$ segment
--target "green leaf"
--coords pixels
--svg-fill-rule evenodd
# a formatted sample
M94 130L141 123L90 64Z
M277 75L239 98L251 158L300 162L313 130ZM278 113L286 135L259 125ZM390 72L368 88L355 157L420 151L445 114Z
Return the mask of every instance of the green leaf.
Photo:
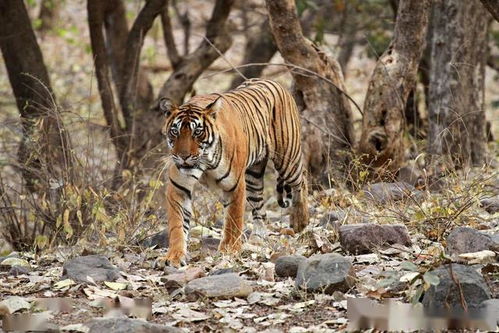
M423 277L424 281L430 285L437 286L440 282L440 280L437 274L433 272L427 271L429 272L424 273Z
M401 266L400 264L401 269L410 271L415 272L419 271L418 270L418 266L413 263L406 261L404 262L402 262Z

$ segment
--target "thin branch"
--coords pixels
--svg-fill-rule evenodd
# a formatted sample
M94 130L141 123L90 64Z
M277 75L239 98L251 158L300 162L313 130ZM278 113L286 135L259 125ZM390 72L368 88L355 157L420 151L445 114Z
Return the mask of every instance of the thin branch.
M290 68L293 72L293 70L297 70L293 73L300 75L310 77L316 77L330 84L335 87L338 91L350 100L361 114L363 115L363 112L359 106L351 96L350 96L329 79L313 71L303 67L291 64L283 63L251 63L237 66L224 70L209 74L202 77L202 79L206 79L218 74L224 73L241 68L253 66L280 66ZM309 75L305 75L305 73Z
M496 0L481 0L481 1L483 5L491 14L498 23L499 21L499 2Z
M173 30L169 14L169 7L168 5L169 1L167 0L167 4L166 4L164 9L161 13L161 19L163 34L164 41L167 51L168 56L173 68L176 68L179 63L182 59L178 52L173 34Z

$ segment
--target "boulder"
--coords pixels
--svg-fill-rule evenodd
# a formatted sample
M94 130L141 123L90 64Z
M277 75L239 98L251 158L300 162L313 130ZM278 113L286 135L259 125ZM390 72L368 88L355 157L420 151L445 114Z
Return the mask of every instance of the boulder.
M463 312L461 294L467 306L469 312L472 316L477 315L480 311L480 307L483 302L491 298L490 291L483 277L471 266L456 264L452 264L452 268L448 265L441 266L433 271L440 278L440 283L436 286L431 286L425 293L422 302L426 313L430 315L443 316L460 316Z
M77 257L65 263L63 267L63 278L69 278L75 281L82 282L88 282L87 276L90 276L95 282L108 281L114 281L121 276L119 270L114 266L110 262L105 256L99 255L90 255L88 256L83 256Z
M331 253L313 256L301 262L298 268L295 284L297 288L303 289L309 292L320 292L330 294L337 290L345 292L353 286L355 282L355 275L353 269L352 262L348 259L338 254Z
M246 297L254 290L248 281L242 278L237 273L226 273L228 274L213 275L193 280L188 283L185 288L185 294L190 299L195 299L199 297L218 298Z
M455 227L450 233L447 238L447 246L446 250L448 254L457 254L477 252L484 250L489 250L495 243L492 236L482 233L472 228L466 227Z
M295 278L297 274L298 268L300 263L306 260L306 257L299 255L292 255L288 256L282 256L277 259L275 263L275 274L280 277L290 277Z
M341 226L339 230L340 242L344 251L356 254L360 254L369 253L378 248L386 245L399 244L407 246L411 245L411 240L405 225L389 225L367 224L354 224Z
M365 197L379 204L385 204L390 202L399 201L406 199L412 195L420 197L421 192L416 190L413 186L404 182L395 182L393 183L381 182L379 183L369 184L363 188L362 192L364 193Z
M182 287L189 282L198 278L204 277L204 270L198 267L194 267L184 270L186 271L182 271L175 273L166 275L166 276L161 278L161 281L165 283L165 288L169 289L176 289Z

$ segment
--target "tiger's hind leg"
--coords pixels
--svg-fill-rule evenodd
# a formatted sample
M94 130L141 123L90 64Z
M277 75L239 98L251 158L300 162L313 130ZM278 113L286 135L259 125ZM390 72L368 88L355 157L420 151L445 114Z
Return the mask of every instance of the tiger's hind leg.
M266 221L266 213L263 208L264 204L263 192L264 188L264 178L267 160L265 160L248 168L245 175L246 183L247 202L251 209L254 225L253 234L262 238L267 235L265 223Z
M308 201L307 197L308 191L307 181L303 169L301 162L297 162L298 164L284 168L287 170L277 169L279 175L277 184L278 202L279 205L284 208L291 207L290 225L295 232L301 232L308 224L309 220Z

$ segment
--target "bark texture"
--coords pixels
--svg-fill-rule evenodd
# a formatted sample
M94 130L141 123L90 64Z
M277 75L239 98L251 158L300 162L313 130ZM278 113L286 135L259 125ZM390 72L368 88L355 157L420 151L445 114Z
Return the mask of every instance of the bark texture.
M364 106L364 114L362 126L362 133L358 149L365 163L378 171L395 171L400 167L404 154L403 136L405 128L405 121L404 112L408 96L415 85L418 66L424 49L430 9L430 0L401 0L398 5L397 16L393 38L389 47L379 58L369 83Z
M432 49L432 61L430 77L429 102L429 126L428 151L434 162L441 156L445 157L443 163L450 163L457 167L469 165L480 165L485 162L486 154L486 141L484 101L484 72L487 50L487 41L488 13L478 0L463 1L459 0L436 0L434 11Z
M19 166L22 170L28 186L31 190L38 190L36 184L47 185L51 178L62 182L60 170L66 170L68 175L72 169L72 161L68 153L69 142L65 132L63 126L52 90L42 54L33 31L29 17L23 1L13 0L2 0L0 4L0 47L19 111L21 116L23 135L18 154Z
M499 1L495 0L481 0L482 3L485 8L491 13L495 20L499 22Z
M335 86L316 76L299 70L293 70L295 96L302 115L302 131L304 160L315 185L331 186L332 176L339 176L340 172L348 162L347 152L351 150L352 136L351 111L349 101L345 95L338 89L345 91L342 72L337 62L322 52L304 37L296 11L294 0L267 0L266 4L269 12L270 22L275 41L281 54L287 63L304 68L332 81Z

